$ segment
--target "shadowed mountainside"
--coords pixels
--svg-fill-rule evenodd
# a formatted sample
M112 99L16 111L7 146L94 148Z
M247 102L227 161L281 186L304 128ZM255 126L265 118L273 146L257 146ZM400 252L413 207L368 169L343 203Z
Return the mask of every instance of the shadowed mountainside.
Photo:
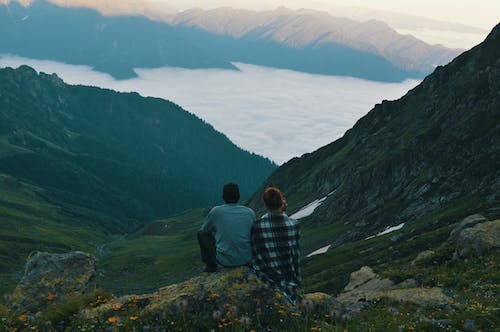
M446 67L439 67L418 86L396 101L385 101L376 106L340 139L312 153L291 160L282 166L265 182L263 187L273 184L283 189L293 212L306 203L332 193L306 222L317 227L328 228L321 239L322 243L338 245L350 240L358 240L377 233L387 227L407 223L434 212L459 205L471 205L475 207L498 207L500 187L500 29L498 25L482 44L461 55ZM251 206L260 207L261 188L251 200Z

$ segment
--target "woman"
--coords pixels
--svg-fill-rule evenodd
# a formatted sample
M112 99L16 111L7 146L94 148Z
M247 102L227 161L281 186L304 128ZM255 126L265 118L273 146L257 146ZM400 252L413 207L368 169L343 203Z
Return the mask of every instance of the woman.
M286 208L286 203L280 190L274 187L268 187L263 194L263 199L268 212L259 220L254 223L251 234L252 254L252 265L257 275L270 286L283 293L289 301L296 305L297 299L297 289L300 283L299 254L299 225L297 221L289 218L285 212Z

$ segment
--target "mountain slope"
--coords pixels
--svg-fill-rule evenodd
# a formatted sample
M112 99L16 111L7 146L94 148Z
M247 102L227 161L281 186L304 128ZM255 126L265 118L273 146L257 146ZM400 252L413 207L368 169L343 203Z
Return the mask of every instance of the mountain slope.
M377 105L340 139L312 153L291 160L282 166L265 182L264 187L273 184L283 189L290 205L290 211L294 212L307 203L332 193L304 223L324 230L316 240L316 246L331 244L338 245L349 241L362 239L382 231L387 227L409 223L432 213L467 206L470 210L493 208L498 212L500 183L500 27L498 25L483 43L460 56L447 66L439 67L420 84L401 99ZM259 207L261 189L251 200L251 206Z
M38 74L31 68L24 66L17 69L4 69L0 71L0 139L1 143L0 172L22 181L45 189L49 197L63 207L75 206L112 216L114 221L102 222L103 226L116 231L129 230L139 223L153 217L164 216L194 207L202 207L219 201L221 186L228 181L237 181L241 186L242 196L248 196L274 167L270 161L239 149L209 125L172 103L159 99L142 97L135 93L119 93L92 87L66 85L55 75Z

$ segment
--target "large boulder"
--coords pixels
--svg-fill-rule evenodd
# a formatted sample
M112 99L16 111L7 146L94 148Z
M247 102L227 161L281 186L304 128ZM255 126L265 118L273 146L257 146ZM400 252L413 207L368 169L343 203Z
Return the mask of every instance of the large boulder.
M464 229L457 238L457 252L460 257L467 257L473 255L481 255L492 249L500 247L500 220L496 220L494 221L481 223L471 228Z
M34 313L48 311L54 306L67 300L74 296L79 296L93 292L96 287L95 283L96 269L96 259L89 254L78 251L61 254L55 254L43 252L35 252L30 255L25 266L25 272L20 282L13 292L11 299L11 305L14 310L26 313Z
M445 305L451 303L452 299L445 295L439 287L427 288L415 287L415 280L407 280L397 285L392 281L388 279L382 279L369 267L363 267L359 270L351 273L349 284L345 287L343 292L334 299L345 307L346 311L353 313L358 312L368 307L370 303L384 298L388 298L395 301L412 303L423 306L434 305Z
M467 217L461 221L457 224L456 225L450 233L450 234L448 239L452 241L456 241L458 238L461 232L465 229L473 227L478 224L481 223L488 221L484 216L478 214L474 214Z

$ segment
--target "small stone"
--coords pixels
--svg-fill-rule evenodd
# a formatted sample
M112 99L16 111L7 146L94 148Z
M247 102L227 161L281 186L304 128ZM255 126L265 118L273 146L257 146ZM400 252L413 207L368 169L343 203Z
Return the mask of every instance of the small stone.
M464 328L467 330L476 330L475 325L475 321L470 319L466 319L464 323Z

